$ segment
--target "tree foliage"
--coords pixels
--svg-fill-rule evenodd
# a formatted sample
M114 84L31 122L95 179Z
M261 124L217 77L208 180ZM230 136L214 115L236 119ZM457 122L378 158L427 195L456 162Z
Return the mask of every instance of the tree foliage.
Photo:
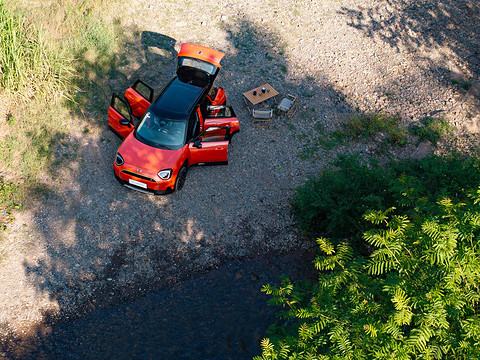
M335 245L323 237L317 240L321 253L313 262L319 273L318 283L299 282L293 283L285 276L278 287L267 285L262 290L272 296L270 303L282 307L279 323L271 327L269 338L261 342L263 353L254 359L480 359L480 322L479 311L480 261L479 246L480 224L480 188L464 194L460 188L456 197L431 201L416 190L401 191L395 207L367 211L362 219L370 225L363 233L363 241L373 249L369 257L356 255L351 243L341 242Z
M419 210L429 210L425 207L434 207L436 201L448 196L463 200L460 196L475 188L476 184L480 184L480 160L475 157L464 158L456 153L446 157L430 156L419 161L408 159L390 162L382 166L374 162L363 164L357 156L340 156L333 164L333 168L322 172L319 176L312 178L297 189L293 202L294 213L301 227L307 232L316 237L327 236L336 243L338 239L352 239L361 243L362 233L372 227L370 223L363 220L362 215L370 209L383 210L396 206L401 207L404 214L414 217Z

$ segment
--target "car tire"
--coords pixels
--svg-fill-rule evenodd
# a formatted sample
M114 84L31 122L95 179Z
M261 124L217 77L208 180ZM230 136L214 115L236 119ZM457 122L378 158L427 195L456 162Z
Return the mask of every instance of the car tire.
M186 177L188 170L186 165L184 164L179 171L175 182L175 189L176 191L180 191L183 187L185 183Z

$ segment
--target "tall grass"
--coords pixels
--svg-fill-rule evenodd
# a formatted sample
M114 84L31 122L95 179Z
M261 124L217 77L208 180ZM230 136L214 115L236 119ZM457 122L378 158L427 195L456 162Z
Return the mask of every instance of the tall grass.
M38 94L48 94L51 99L58 96L68 96L68 92L70 79L73 74L73 68L70 61L63 51L54 50L47 42L43 33L39 30L24 17L16 15L6 7L4 1L0 0L0 84L5 90L18 93L30 98Z

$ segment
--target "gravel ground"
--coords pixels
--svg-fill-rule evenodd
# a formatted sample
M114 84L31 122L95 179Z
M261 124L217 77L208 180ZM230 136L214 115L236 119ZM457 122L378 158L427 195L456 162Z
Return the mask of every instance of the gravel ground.
M183 191L162 197L153 197L126 189L117 183L112 172L112 161L120 141L106 129L106 115L110 93L99 93L105 108L83 108L85 120L72 118L72 133L65 145L56 151L59 158L71 157L54 177L45 177L46 199L31 210L16 215L15 221L9 225L0 249L4 257L0 262L0 336L25 333L36 323L48 319L75 317L102 305L121 301L217 267L230 260L286 252L312 245L296 229L289 207L294 188L325 167L335 155L335 151L320 153L318 157L305 161L298 156L302 148L301 135L310 133L320 124L327 132L336 129L345 113L379 111L399 113L406 127L428 116L441 116L457 127L457 139L476 140L479 129L479 26L480 4L469 0L431 1L330 0L318 1L269 0L262 2L209 1L201 0L179 5L178 1L157 2L138 0L135 6L117 10L126 34L134 38L127 55L129 60L107 78L110 89L120 93L139 76L159 90L174 73L176 53L183 42L201 43L226 53L216 84L223 87L240 120L241 130L229 150L229 166L191 168ZM285 117L276 117L272 129L254 129L241 97L242 93L267 81L279 91L299 95L299 110L291 123ZM397 150L398 156L421 156L431 150L427 144ZM337 151L346 152L360 151L366 154L367 144L352 144ZM468 91L451 81L470 84Z

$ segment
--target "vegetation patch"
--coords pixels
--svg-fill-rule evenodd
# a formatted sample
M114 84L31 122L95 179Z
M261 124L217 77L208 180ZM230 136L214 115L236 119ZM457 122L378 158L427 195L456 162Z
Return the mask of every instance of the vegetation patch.
M468 81L458 81L454 79L451 80L452 85L457 86L457 87L462 89L466 91L467 91L472 87L472 83Z
M408 130L402 125L400 116L383 113L369 113L365 114L357 114L349 115L342 124L340 129L326 134L321 126L315 126L315 136L304 138L304 148L300 155L302 159L312 158L320 149L331 150L339 146L348 142L369 141L375 141L380 149L385 150L388 145L399 146L405 146L408 142Z
M20 92L29 99L38 93L51 96L65 96L68 92L69 82L73 72L71 61L62 50L52 48L45 39L45 35L24 17L15 14L6 7L3 0L0 0L0 85L6 90L12 92Z
M430 156L418 161L410 159L390 162L381 166L377 162L361 163L359 156L341 156L332 164L333 168L322 171L317 177L311 179L297 189L293 201L293 211L302 229L313 236L328 236L334 240L348 239L361 244L359 251L369 251L361 246L365 244L361 239L361 234L368 229L369 224L362 219L363 213L373 209L382 210L401 205L407 215L414 217L418 208L426 209L432 204L422 199L440 200L444 197L449 196L461 200L466 190L471 190L480 183L480 159L473 157L464 158L456 153L446 157Z
M25 192L21 186L7 181L4 178L0 177L0 230L4 230L7 224L11 221L12 217L11 212L15 210L21 209L24 201ZM1 235L0 238L1 241Z
M261 342L262 354L255 360L280 359L415 359L478 358L480 354L479 330L479 305L480 258L478 251L478 237L480 233L480 185L479 159L475 157L464 158L454 154L444 158L431 156L419 161L409 160L393 162L381 167L376 164L360 164L357 157L341 158L336 162L336 168L322 173L298 189L294 202L294 210L305 230L323 230L324 237L317 237L319 254L313 263L318 272L318 282L293 282L285 275L278 286L266 285L261 290L272 296L268 304L282 307L277 322L270 327L268 337Z
M444 119L427 117L422 122L420 125L416 125L410 128L409 131L411 134L416 136L419 138L419 142L428 141L436 146L441 137L450 133L453 131L453 127Z

